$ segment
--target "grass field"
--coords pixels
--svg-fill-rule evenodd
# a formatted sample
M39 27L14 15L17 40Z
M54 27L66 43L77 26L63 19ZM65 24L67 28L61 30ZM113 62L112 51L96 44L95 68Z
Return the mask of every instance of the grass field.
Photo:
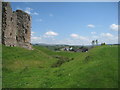
M89 51L84 53L80 52L63 52L65 51L57 52L51 51L45 47L39 46L34 47L34 50L27 50L23 48L15 47L9 47L3 46L3 57L2 55L3 61L3 88L117 88L118 86L118 47L117 45L109 46L111 45L107 45L103 46L97 46ZM58 61L59 60L63 60L66 62L63 62L60 66L56 67L52 67L52 65L57 63ZM66 59L71 60L69 61L65 61ZM59 58L56 57L61 57Z

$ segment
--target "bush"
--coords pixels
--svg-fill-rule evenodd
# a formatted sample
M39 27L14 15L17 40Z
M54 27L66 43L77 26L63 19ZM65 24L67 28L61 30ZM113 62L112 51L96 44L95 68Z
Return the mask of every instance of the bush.
M101 45L107 45L105 43L101 43Z

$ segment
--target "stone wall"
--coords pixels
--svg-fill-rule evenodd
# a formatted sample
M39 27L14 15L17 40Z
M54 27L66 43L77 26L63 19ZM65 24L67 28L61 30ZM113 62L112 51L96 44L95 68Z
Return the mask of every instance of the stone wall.
M10 5L10 3L2 3L3 7L2 5L2 43L7 46L16 46L16 30L14 29L15 27L13 26L17 26L13 24L14 22L13 21L13 17L15 20L15 16L14 18L13 15L12 9Z
M32 49L31 44L30 46L31 30L31 19L30 15L21 10L12 11L12 9L10 5L11 4L7 2L3 2L2 5L2 44L6 45L7 46L18 46L30 49Z
M22 46L27 47L28 44L26 44L30 42L31 32L31 17L26 13L20 10L18 10L16 11L17 19L17 35L16 39L19 45Z

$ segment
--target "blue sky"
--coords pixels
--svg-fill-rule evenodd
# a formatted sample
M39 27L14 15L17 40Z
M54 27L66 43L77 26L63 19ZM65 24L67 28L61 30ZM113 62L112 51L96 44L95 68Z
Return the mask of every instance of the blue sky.
M94 40L98 39L99 43L105 42L106 43L118 43L118 3L116 2L70 2L72 3L68 2L43 2L12 2L11 4L14 11L18 9L24 10L26 12L30 14L32 18L32 22L31 43L38 43L57 44L67 44L82 45L86 45L91 44L91 41Z

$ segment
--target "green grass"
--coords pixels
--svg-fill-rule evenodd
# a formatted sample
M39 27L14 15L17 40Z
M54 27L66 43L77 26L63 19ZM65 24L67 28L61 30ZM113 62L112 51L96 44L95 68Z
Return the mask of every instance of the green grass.
M47 48L38 46L34 47L34 50L27 50L22 48L16 47L9 47L3 46L3 88L117 88L118 86L118 46L112 46L112 47L105 45L107 46L98 46L92 49L86 53L82 53L78 52L77 53L71 52L63 52L65 51L60 52L56 52L48 50ZM52 68L51 66L59 60L54 56L60 56L66 58L73 58L75 59L68 62L63 63L60 67Z

